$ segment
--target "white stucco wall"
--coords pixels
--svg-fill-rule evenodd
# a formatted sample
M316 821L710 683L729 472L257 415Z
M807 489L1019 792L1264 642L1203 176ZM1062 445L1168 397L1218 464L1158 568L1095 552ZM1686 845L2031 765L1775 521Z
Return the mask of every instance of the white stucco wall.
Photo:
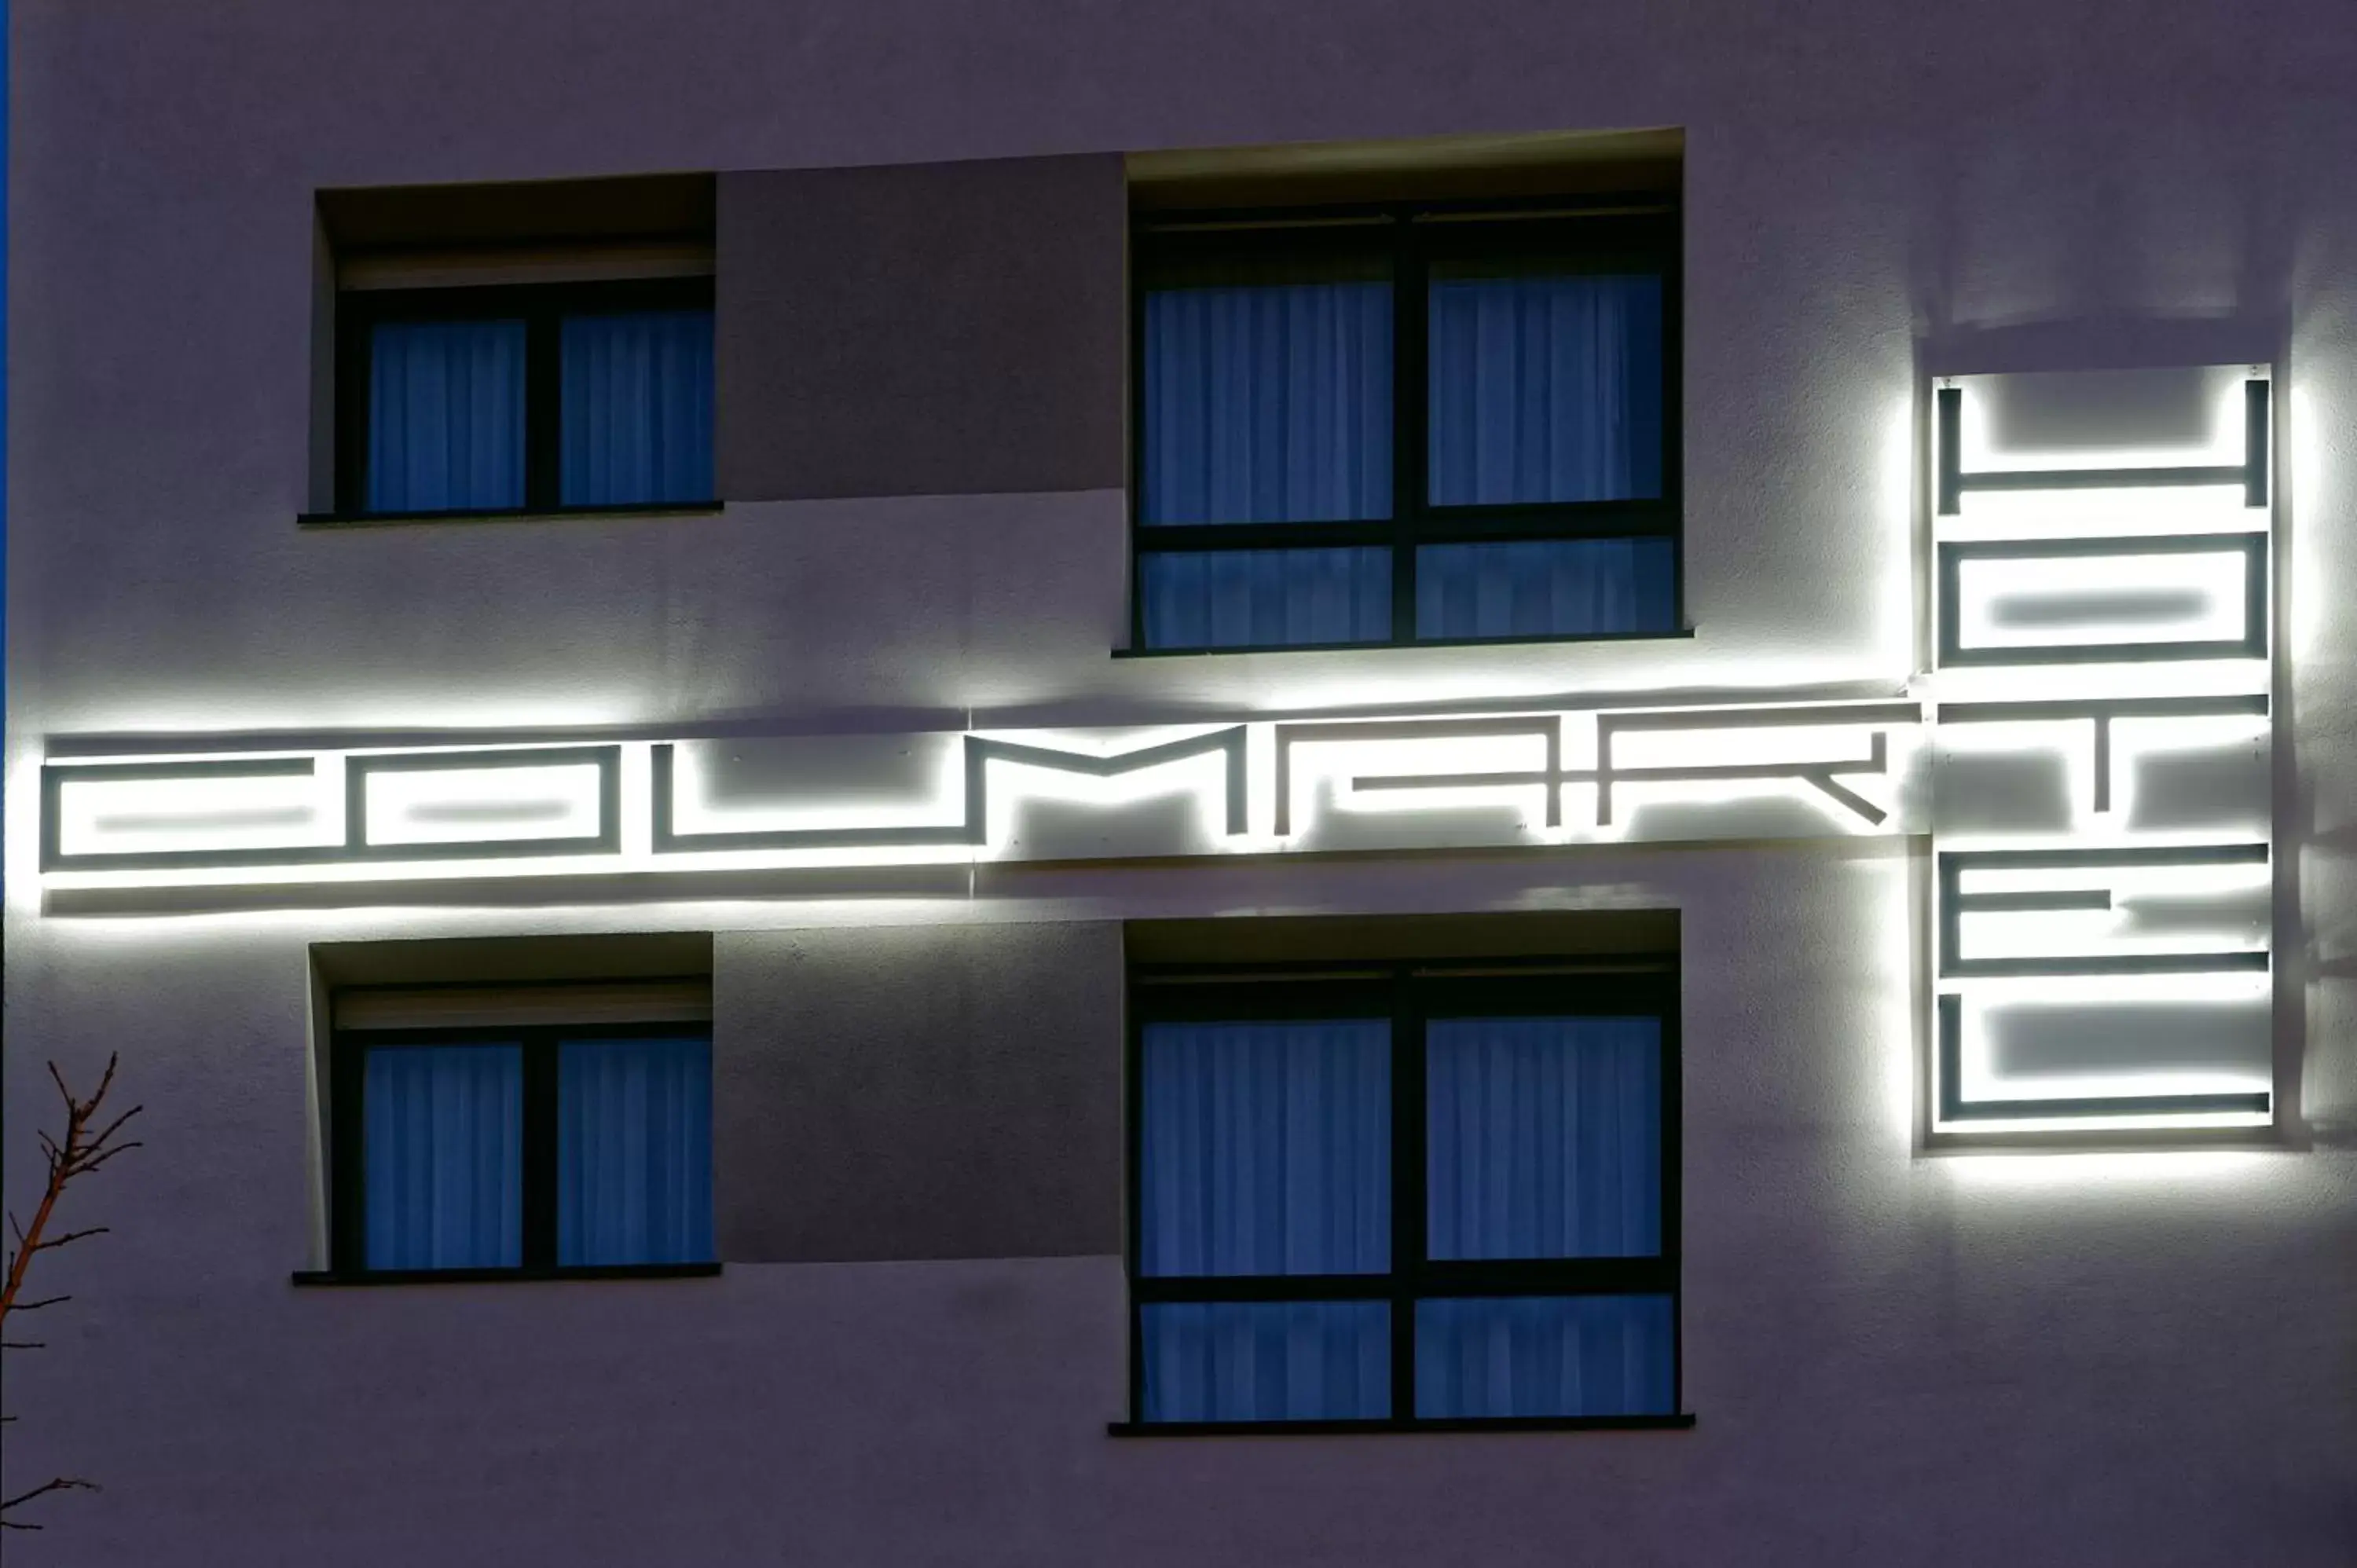
M1900 22L1885 6L1446 5L820 6L244 0L205 5L17 0L12 23L5 1176L20 1208L48 1055L82 1075L119 1047L149 1144L76 1199L116 1230L59 1260L51 1350L10 1364L10 1488L65 1467L106 1482L24 1550L55 1563L466 1562L1510 1562L2345 1563L2357 1553L2357 27L2340 0L2150 7L1976 0ZM29 779L47 749L128 736L907 730L1028 722L1118 724L1570 691L1904 680L1912 665L1915 400L1941 372L2267 360L2289 380L2276 804L2282 1081L2298 1091L2289 1147L2202 1154L1920 1158L1907 1131L1917 1030L1903 851L1827 845L995 873L978 898L48 919L38 908ZM1684 939L1688 1434L1120 1444L1118 1260L733 1267L722 1279L628 1286L295 1292L287 1272L314 1261L305 947L356 936L1538 907L1606 898L1680 908ZM718 517L307 533L312 190L317 187L1654 124L1686 128L1686 501L1691 644L1121 661L1122 500L1111 492L736 506Z

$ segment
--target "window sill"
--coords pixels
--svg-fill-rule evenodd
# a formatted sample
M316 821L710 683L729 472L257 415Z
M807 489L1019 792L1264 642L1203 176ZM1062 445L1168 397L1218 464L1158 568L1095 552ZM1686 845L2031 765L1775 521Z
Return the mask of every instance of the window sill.
M480 1268L435 1270L336 1271L302 1270L292 1273L292 1283L298 1287L342 1287L493 1283L536 1283L709 1277L721 1275L724 1264L715 1262L692 1263L596 1265L538 1270Z
M307 512L296 515L297 527L323 530L423 524L708 516L724 512L726 503L717 499L618 505L501 509L468 509L404 512Z
M1693 1429L1697 1420L1692 1412L1668 1414L1606 1415L1591 1416L1287 1421L1249 1421L1173 1423L1109 1422L1107 1434L1119 1438L1254 1436L1552 1433L1594 1431L1670 1431Z
M1347 652L1391 652L1427 649L1554 646L1692 639L1696 634L1691 626L1673 630L1574 635L1541 635L1491 638L1432 639L1403 642L1394 641L1166 648L1119 648L1110 650L1114 660L1221 657L1219 656Z

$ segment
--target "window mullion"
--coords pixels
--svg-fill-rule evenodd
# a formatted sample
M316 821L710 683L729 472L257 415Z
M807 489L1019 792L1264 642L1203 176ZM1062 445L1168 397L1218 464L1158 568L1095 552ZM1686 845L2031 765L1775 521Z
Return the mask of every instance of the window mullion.
M360 298L339 295L336 317L336 404L332 415L335 435L334 507L349 514L368 510L372 413L374 314Z
M1674 975L1659 1014L1660 1041L1660 1129L1657 1143L1661 1163L1659 1194L1660 1211L1659 1251L1668 1277L1671 1309L1671 1410L1684 1411L1683 1334L1682 1153L1683 1092L1680 986Z
M329 1059L331 1222L329 1267L338 1272L357 1272L366 1268L366 1171L362 1144L364 1125L365 1047L357 1044L331 1046Z
M545 300L535 303L527 316L525 413L526 508L537 510L554 510L562 503L561 446L562 439L561 312L555 304Z
M1139 1284L1143 1278L1144 1155L1144 1021L1133 996L1125 996L1124 1096L1125 1173L1124 1259L1128 1289L1127 1313L1128 1338L1127 1373L1128 1408L1132 1421L1147 1420L1144 1299ZM1141 619L1140 635L1133 646L1144 647ZM1133 549L1133 578L1136 576Z
M553 1032L533 1031L523 1036L522 1239L523 1267L527 1270L548 1270L556 1266L559 1064L557 1038Z
M1426 1243L1426 1152L1423 1017L1410 981L1404 972L1394 978L1392 1030L1393 1149L1392 1172L1392 1409L1398 1419L1415 1415L1415 1287L1422 1275Z

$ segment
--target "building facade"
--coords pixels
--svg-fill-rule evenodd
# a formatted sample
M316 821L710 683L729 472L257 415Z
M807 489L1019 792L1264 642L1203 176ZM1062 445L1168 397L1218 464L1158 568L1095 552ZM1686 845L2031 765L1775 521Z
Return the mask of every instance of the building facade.
M39 1263L74 1299L8 1370L7 1491L71 1472L107 1490L48 1499L30 1552L66 1563L415 1562L2345 1563L2357 1557L2357 31L2341 5L1873 8L1239 7L17 4L11 24L5 1177L21 1209L52 1060L84 1082L116 1051L145 1145L71 1196L110 1234Z

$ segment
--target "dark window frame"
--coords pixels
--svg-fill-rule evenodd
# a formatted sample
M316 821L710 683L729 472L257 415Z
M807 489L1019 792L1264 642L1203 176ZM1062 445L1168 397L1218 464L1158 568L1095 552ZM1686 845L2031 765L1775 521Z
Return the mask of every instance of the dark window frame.
M1114 1435L1685 1428L1695 1420L1684 1409L1680 1176L1682 1111L1677 963L1666 954L1658 960L1574 961L1527 959L1266 966L1141 966L1133 970L1125 1052L1125 1196L1129 1419L1110 1423ZM1340 1275L1145 1275L1141 1270L1145 1028L1156 1022L1386 1017L1389 1021L1392 1138L1390 1268L1385 1273ZM1431 1260L1426 1255L1426 1022L1433 1016L1656 1016L1661 1027L1661 1241L1656 1256L1632 1259ZM1420 1418L1415 1412L1415 1304L1450 1296L1667 1294L1672 1313L1671 1410L1659 1414L1454 1418ZM1144 1306L1159 1302L1383 1300L1391 1304L1389 1415L1346 1420L1152 1421L1146 1418Z
M297 1283L393 1283L489 1281L680 1277L718 1273L718 1259L683 1263L560 1265L557 1262L559 1047L563 1041L699 1038L709 1044L714 1031L710 1021L500 1025L333 1030L329 1041L329 1269L297 1273ZM365 1094L367 1052L453 1044L489 1047L516 1045L522 1047L522 1253L516 1267L383 1270L368 1267Z
M561 499L562 390L562 324L566 317L656 310L714 309L715 280L708 275L555 283L460 285L407 289L349 289L338 294L336 327L336 510L329 521L374 521L406 520L678 512L716 510L719 497L641 503L568 505ZM525 326L525 486L522 505L507 508L466 507L414 510L371 510L368 505L372 337L378 322L478 321L519 318Z
M1674 193L1593 199L1365 203L1316 207L1143 212L1133 215L1130 305L1129 654L1142 656L1665 639L1687 636L1683 519L1683 252L1681 210ZM1175 263L1259 260L1321 252L1384 263L1393 294L1392 517L1352 521L1144 524L1141 514L1146 470L1146 301L1154 270ZM1553 263L1602 273L1645 272L1661 277L1663 292L1661 494L1645 499L1439 506L1427 500L1429 278L1434 262L1476 260L1545 242ZM1672 626L1635 632L1428 639L1415 636L1415 549L1430 544L1633 537L1668 538L1673 547ZM1356 642L1157 647L1146 643L1142 568L1146 554L1233 549L1372 546L1391 548L1392 626L1386 639Z

